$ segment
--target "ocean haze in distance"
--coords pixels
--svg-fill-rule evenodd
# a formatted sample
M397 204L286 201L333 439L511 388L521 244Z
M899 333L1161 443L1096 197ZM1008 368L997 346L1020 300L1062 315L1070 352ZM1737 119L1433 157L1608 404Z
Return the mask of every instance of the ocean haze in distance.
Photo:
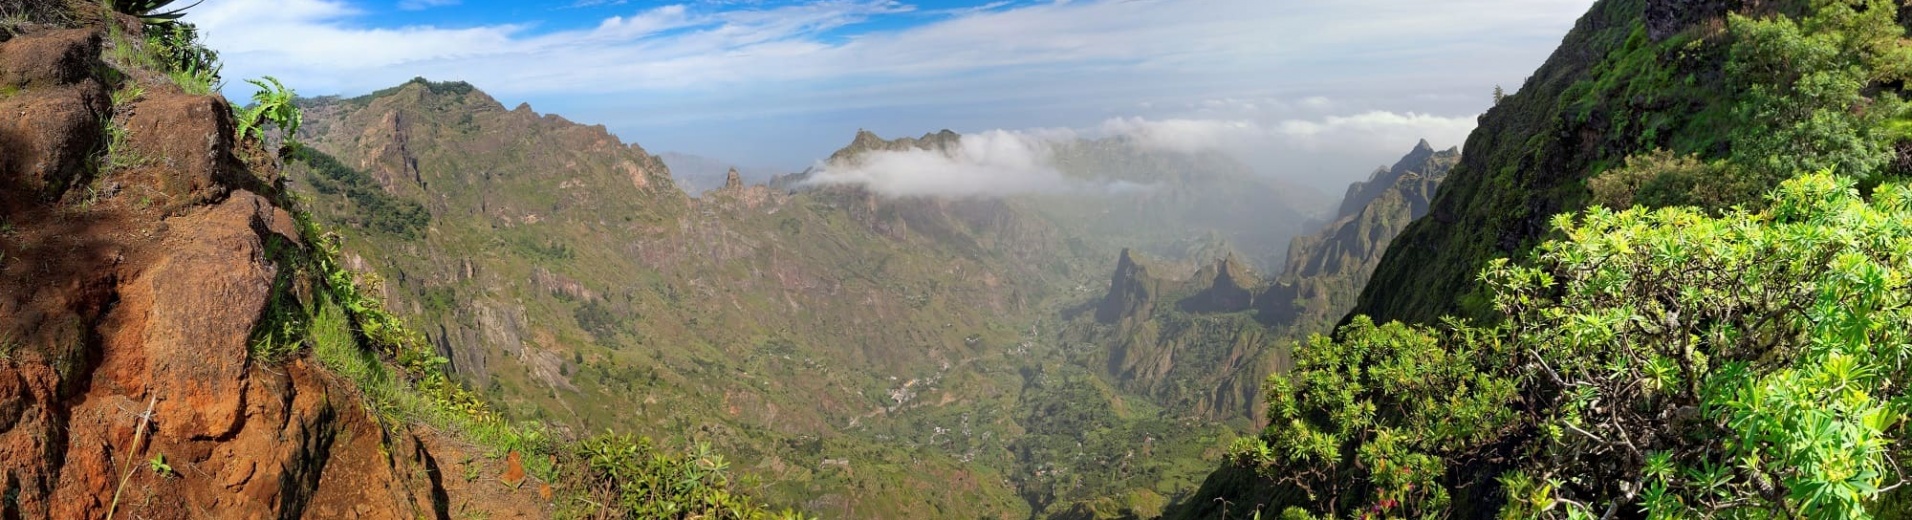
M210 0L188 12L226 62L227 96L242 100L252 89L239 79L273 74L306 95L358 95L416 78L469 81L510 106L522 102L575 121L605 125L622 138L654 152L673 151L779 171L801 171L848 142L861 127L887 137L911 136L946 128L967 134L1064 128L1089 136L1129 135L1168 147L1224 149L1264 174L1337 192L1424 137L1438 148L1460 145L1497 85L1515 92L1592 0L1457 0L1435 4L1397 0L1164 0L982 1L812 0L522 3L491 0Z

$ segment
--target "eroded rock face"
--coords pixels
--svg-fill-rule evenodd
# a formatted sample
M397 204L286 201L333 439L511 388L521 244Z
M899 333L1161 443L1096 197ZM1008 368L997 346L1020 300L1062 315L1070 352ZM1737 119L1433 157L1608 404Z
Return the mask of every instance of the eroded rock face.
M135 103L126 119L127 142L133 154L135 174L154 187L157 197L170 208L184 208L225 197L231 189L248 187L259 189L258 182L233 155L231 106L222 98L214 96L196 96L179 93L154 93Z
M177 235L162 245L167 251L128 290L150 292L151 303L143 340L154 380L166 382L173 395L162 394L161 413L173 418L174 427L196 438L219 438L230 434L238 425L249 365L248 339L265 308L277 268L266 261L260 230L267 229L271 220L290 220L290 216L256 194L241 191L217 206L169 222Z
M257 172L235 156L230 106L221 97L188 95L161 81L143 82L148 94L128 107L108 107L98 59L103 28L30 33L0 43L0 172L0 310L0 519L119 518L421 518L446 514L445 492L426 468L438 467L432 451L457 451L408 434L391 432L367 414L355 389L306 359L254 360L249 345L275 293L310 303L311 287L277 283L286 267L275 264L274 248L304 248L292 216ZM132 164L101 170L95 156L105 121L125 125ZM164 477L145 466L162 455L176 474ZM137 38L138 24L132 21L119 29Z
M1120 254L1117 267L1112 277L1110 289L1103 301L1096 309L1096 320L1110 325L1134 317L1148 317L1152 311L1157 292L1154 281L1150 278L1146 267L1135 261L1130 250L1124 249Z
M84 182L89 159L97 151L103 131L100 117L108 108L108 97L100 83L90 76L100 50L100 38L94 31L70 30L17 37L0 47L0 151L0 196L0 210L32 200L59 198L70 187Z

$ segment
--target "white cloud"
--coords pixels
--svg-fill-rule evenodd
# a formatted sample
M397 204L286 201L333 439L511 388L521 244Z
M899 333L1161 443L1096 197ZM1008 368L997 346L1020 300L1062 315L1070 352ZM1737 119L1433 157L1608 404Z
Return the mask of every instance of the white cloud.
M1151 120L1135 117L1109 119L1101 127L1103 134L1133 137L1143 148L1189 153L1236 148L1253 145L1267 137L1267 132L1256 122L1241 120L1181 119Z
M860 185L885 196L1000 196L1035 193L1104 193L1138 187L1134 185L1111 185L1069 177L1059 172L1053 159L1056 144L1082 137L1124 137L1146 150L1192 154L1220 152L1248 161L1266 174L1333 189L1345 178L1357 178L1374 165L1390 162L1423 138L1444 147L1459 143L1474 126L1473 118L1446 118L1421 114L1372 111L1359 114L1258 122L1253 120L1112 118L1091 130L1048 128L1016 131L996 130L962 135L959 145L949 150L869 151L852 163L819 164L811 183L828 185L839 184ZM1291 167L1316 162L1319 157L1339 155L1370 158L1363 164L1324 173Z
M877 16L911 11L914 7L892 0L819 0L772 8L736 8L725 12L673 4L604 20L597 27L536 34L519 24L454 28L426 26L375 29L363 27L361 14L342 0L215 0L189 13L230 61L229 69L243 75L279 74L300 83L347 91L368 91L428 72L520 93L576 93L881 76L956 74L981 68L1075 64L1117 64L1142 70L1239 73L1260 76L1281 67L1312 64L1323 53L1347 52L1375 62L1428 58L1459 41L1479 41L1482 27L1528 32L1521 26L1544 19L1546 32L1557 32L1558 22L1582 11L1588 0L1456 0L1428 10L1402 0L1303 1L1295 0L1108 0L1010 6L995 4L940 14L943 20L915 27L839 38L824 33ZM444 5L458 0L403 0L410 6ZM605 0L583 0L576 5L605 5Z
M858 185L882 195L896 197L921 196L984 197L1034 193L1060 193L1087 189L1085 185L1064 176L1054 165L1053 138L1062 135L1051 132L1041 134L994 130L962 136L957 145L946 151L917 149L901 151L879 151L865 153L852 162L820 165L810 183L826 185Z
M1444 117L1410 112L1400 113L1381 111L1370 111L1349 116L1331 116L1319 121L1294 120L1284 121L1274 129L1275 133L1292 138L1296 143L1310 147L1344 146L1349 143L1412 143L1424 138L1436 142L1459 144L1476 126L1476 117Z
M1372 150L1379 152L1391 151L1424 138L1434 142L1459 144L1476 125L1474 117L1444 117L1408 112L1369 111L1351 115L1332 115L1317 119L1291 119L1263 122L1249 120L1116 118L1105 121L1100 128L1103 134L1129 136L1146 148L1189 153L1213 150L1239 152L1279 147L1307 150L1335 148L1353 151Z

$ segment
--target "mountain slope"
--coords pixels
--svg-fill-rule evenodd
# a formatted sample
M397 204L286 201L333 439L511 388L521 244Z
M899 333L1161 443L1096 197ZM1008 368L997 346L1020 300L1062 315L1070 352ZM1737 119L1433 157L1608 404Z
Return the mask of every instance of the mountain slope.
M436 471L504 472L506 468L455 436L390 424L365 403L365 390L314 357L275 350L266 339L308 308L324 307L331 286L304 269L323 252L276 185L274 163L258 142L235 140L233 112L223 97L191 94L150 61L155 45L141 36L141 23L91 4L30 5L26 20L0 33L0 110L26 116L0 121L0 516L8 518L162 518L425 517L453 511L536 515L546 509L533 491L438 480ZM349 339L339 346L356 350L363 345Z
M614 429L650 434L676 446L705 441L744 458L771 499L833 517L939 516L963 509L1012 513L1025 506L1002 483L1001 464L965 465L959 459L1004 460L1013 422L1001 414L1022 384L1018 374L998 368L1021 328L1011 314L1044 298L1046 272L979 251L998 239L1047 250L1046 232L955 204L902 216L874 199L796 195L737 184L694 199L671 187L668 169L656 158L595 128L502 106L468 85L418 81L358 99L309 100L305 138L314 152L289 172L322 219L346 225L367 214L370 199L409 201L430 210L427 223L408 233L368 228L348 234L348 247L361 267L386 273L395 307L428 326L427 334L459 375L505 404L507 413L577 431ZM976 436L958 439L931 434L968 421ZM365 186L366 196L353 197L347 185Z
M321 220L345 229L348 266L386 274L385 296L396 310L418 321L453 371L503 404L507 415L553 424L561 433L611 428L654 435L670 446L706 442L742 457L770 500L836 518L1025 516L1091 497L1131 495L1153 504L1192 486L1223 426L1183 427L1183 405L1113 388L1073 362L1051 316L1100 284L1100 264L1118 243L1165 251L1189 247L1185 229L1145 222L1127 227L1098 218L1112 205L1173 209L1179 226L1223 221L1259 245L1286 239L1299 224L1256 217L1287 194L1222 158L1164 155L1116 142L1070 144L1075 174L1169 179L1162 196L1071 197L1066 212L1050 210L1048 197L888 197L854 186L813 186L800 174L772 182L782 189L733 183L694 198L670 187L670 172L657 158L602 131L520 108L508 110L467 84L416 81L359 98L303 100L308 122L298 137L310 146L286 175ZM962 139L948 132L895 141L860 132L833 160L851 161L880 150L933 150ZM1108 416L1055 413L1057 405L1106 409ZM1141 457L1129 453L1136 442L1154 446ZM1108 225L1115 236L1088 237Z
M1904 451L1812 435L1833 427L1896 446L1903 419L1867 415L1866 404L1832 404L1834 392L1858 402L1902 400L1895 335L1907 324L1900 284L1843 286L1852 265L1899 265L1906 238L1889 213L1901 211L1908 119L1904 85L1912 65L1905 30L1912 12L1893 2L1717 2L1603 0L1596 3L1535 77L1485 115L1428 211L1391 244L1343 329L1311 343L1292 374L1270 380L1265 398L1277 414L1259 436L1238 440L1229 463L1169 516L1183 518L1260 515L1327 517L1358 511L1410 517L1722 517L1782 514L1801 517L1900 518L1906 498L1896 489ZM1765 456L1772 442L1791 443L1788 453L1837 453L1862 475L1847 484L1800 459ZM1857 382L1811 374L1878 369L1895 374ZM1838 328L1848 314L1866 316L1867 332ZM1878 292L1893 294L1879 303L1854 303ZM1777 395L1796 396L1796 405L1774 405ZM1668 376L1641 375L1664 362ZM1821 303L1774 304L1766 297ZM1463 318L1423 328L1445 315ZM1864 251L1834 252L1854 243Z
M1259 419L1259 387L1264 378L1287 367L1288 343L1325 331L1349 307L1392 235L1421 213L1459 154L1454 150L1436 152L1423 141L1392 167L1378 169L1368 181L1351 185L1336 218L1313 234L1294 238L1283 275L1265 283L1230 247L1200 254L1193 266L1145 259L1125 249L1119 257L1107 293L1076 321L1066 341L1107 345L1105 353L1092 363L1123 388L1153 398L1186 415L1217 420Z
M1732 109L1721 93L1730 89L1722 69L1727 51L1720 29L1727 10L1740 2L1691 2L1668 0L1603 0L1593 5L1553 54L1515 94L1507 96L1485 114L1465 145L1466 154L1434 201L1427 217L1413 222L1390 247L1360 297L1353 313L1430 324L1442 315L1474 315L1484 311L1474 280L1477 269L1493 258L1520 256L1546 233L1551 216L1587 204L1586 179L1630 155L1658 148L1716 157L1726 145L1721 113Z

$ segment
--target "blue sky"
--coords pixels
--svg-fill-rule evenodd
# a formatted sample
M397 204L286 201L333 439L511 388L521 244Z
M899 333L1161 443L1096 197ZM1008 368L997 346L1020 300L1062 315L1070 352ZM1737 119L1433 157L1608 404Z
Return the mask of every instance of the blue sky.
M841 146L861 127L889 136L916 135L945 128L973 134L1002 128L1025 136L1145 134L1171 148L1229 150L1269 175L1309 182L1332 192L1403 153L1423 136L1441 147L1459 145L1498 83L1512 91L1551 51L1593 0L965 0L560 0L545 2L486 0L208 0L188 14L225 58L228 79L275 75L306 95L356 95L417 77L470 81L510 107L520 102L577 121L602 125L654 153L681 151L777 171L801 170ZM243 83L232 81L227 95L244 95Z

